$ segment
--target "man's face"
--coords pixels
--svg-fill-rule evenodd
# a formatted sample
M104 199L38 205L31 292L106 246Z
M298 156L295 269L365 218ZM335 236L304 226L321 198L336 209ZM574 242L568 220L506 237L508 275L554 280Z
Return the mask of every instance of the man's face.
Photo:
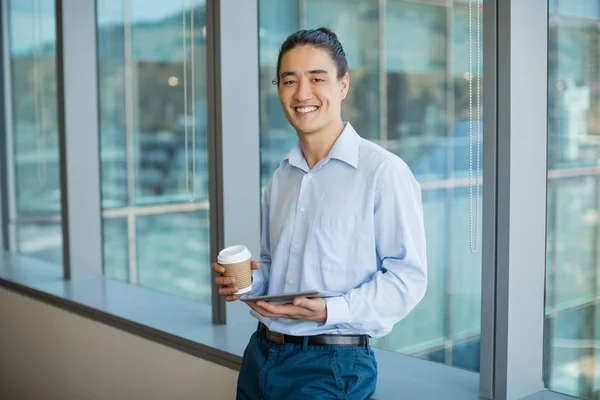
M349 77L347 73L341 80L337 80L337 67L329 55L325 50L308 46L300 46L286 52L281 60L278 91L283 110L290 124L300 133L309 134L319 132L337 122L341 121L341 102L347 95L349 84Z

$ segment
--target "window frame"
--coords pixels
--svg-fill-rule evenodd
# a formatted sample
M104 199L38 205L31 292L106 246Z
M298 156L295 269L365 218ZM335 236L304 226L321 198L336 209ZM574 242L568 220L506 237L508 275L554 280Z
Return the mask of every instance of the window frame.
M6 51L8 43L8 39L7 30L3 29L8 25L4 21L7 9L6 1L1 3L0 8L0 57L2 57L0 61L0 91L3 95L0 98L0 126L3 127L9 126L6 120L6 115L7 107L6 103L9 99L5 87L9 81L5 73L7 70L6 65L9 59ZM8 192L8 162L7 158L8 152L7 139L9 130L3 128L4 134L0 135L0 147L2 153L0 155L0 194ZM9 222L7 199L0 195L0 251L9 249L8 220Z
M0 76L2 88L2 92L0 116L4 134L0 136L0 148L3 152L0 161L0 193L5 193L5 196L0 196L0 210L2 226L0 230L2 237L2 246L5 250L14 251L16 247L16 230L14 222L16 217L14 151L12 134L13 130L12 85L10 44L9 5L7 1L0 3L0 54L2 58L0 65Z
M520 398L544 390L543 377L543 360L546 248L547 134L548 115L547 98L548 38L548 0L517 1L503 1L493 0L497 13L497 48L496 113L497 173L493 182L497 189L496 207L495 284L495 299L493 392L495 398Z
M103 275L103 258L100 195L101 184L100 173L97 46L96 29L96 2L83 2L75 0L55 0L56 26L57 109L58 117L59 153L61 200L61 214L63 233L63 271L65 281L82 277Z

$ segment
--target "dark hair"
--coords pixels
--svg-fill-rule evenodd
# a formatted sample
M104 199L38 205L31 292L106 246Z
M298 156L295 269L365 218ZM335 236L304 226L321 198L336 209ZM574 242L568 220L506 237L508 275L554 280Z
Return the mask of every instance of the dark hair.
M337 35L328 28L322 27L317 29L301 30L289 36L283 43L280 50L277 63L277 76L273 83L275 85L279 84L279 79L281 60L285 53L299 46L307 45L326 50L337 67L337 78L340 79L348 72L348 65L344 50L341 44L338 40Z

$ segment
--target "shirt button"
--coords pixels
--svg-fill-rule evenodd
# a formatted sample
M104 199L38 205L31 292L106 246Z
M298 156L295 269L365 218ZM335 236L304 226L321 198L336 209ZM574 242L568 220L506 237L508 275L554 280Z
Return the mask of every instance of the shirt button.
M311 179L312 178L312 174L307 174L306 177L306 179Z
M300 208L299 212L300 211L302 213L306 212L305 211L305 209L304 208Z
M290 279L286 282L290 285L291 285L295 282L291 279Z
M298 244L294 244L293 246L294 248L298 248Z

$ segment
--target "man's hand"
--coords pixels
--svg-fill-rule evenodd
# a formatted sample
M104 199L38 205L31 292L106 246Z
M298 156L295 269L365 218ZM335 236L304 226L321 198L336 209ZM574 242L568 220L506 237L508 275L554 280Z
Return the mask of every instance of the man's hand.
M215 262L211 267L212 270L218 273L217 277L215 278L215 282L219 287L219 295L223 296L226 301L233 301L238 300L241 296L241 294L235 294L239 289L236 285L235 278L231 277L226 277L222 275L225 271L225 268L221 265ZM260 265L260 262L251 261L251 269L254 270L259 269Z
M251 308L264 317L277 318L285 318L289 319L322 322L327 321L327 311L325 299L317 298L311 299L303 297L296 297L291 304L275 305L264 301L250 302L247 303Z

